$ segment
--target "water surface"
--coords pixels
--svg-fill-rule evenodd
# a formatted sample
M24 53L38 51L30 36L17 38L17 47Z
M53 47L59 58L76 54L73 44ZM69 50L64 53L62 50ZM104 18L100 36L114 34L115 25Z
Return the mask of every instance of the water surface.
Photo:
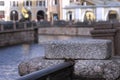
M0 49L0 80L15 80L19 77L18 72L18 64L22 61L28 59L34 58L40 56L44 56L44 49L41 45L37 44L30 44L32 45L26 44L21 44L23 45L12 46L1 48Z

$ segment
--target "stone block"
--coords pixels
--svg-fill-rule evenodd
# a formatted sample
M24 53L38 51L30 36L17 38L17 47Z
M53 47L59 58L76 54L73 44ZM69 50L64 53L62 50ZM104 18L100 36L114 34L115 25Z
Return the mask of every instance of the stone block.
M59 64L64 62L64 60L47 60L42 57L37 57L39 58L32 58L34 59L24 61L20 63L18 67L19 73L21 76L28 74L32 72L37 71L42 69L47 68L51 66Z
M110 40L106 40L94 39L80 38L78 39L77 37L76 39L62 40L57 40L45 42L43 44L45 48L45 57L49 59L107 59L111 57L112 51L112 45Z
M88 28L84 27L86 28L78 28L78 34L77 35L87 36L91 36L91 33L90 33L93 29L94 28L90 28L86 27Z
M40 34L44 34L51 35L49 34L54 35L76 35L76 28L62 27L63 28L59 27L51 27L49 28L40 28L38 32Z
M117 61L111 60L80 60L76 61L76 63L74 67L74 74L78 77L94 78L101 78L107 80L117 80L118 77L119 79L120 74L120 70L119 63L115 62Z

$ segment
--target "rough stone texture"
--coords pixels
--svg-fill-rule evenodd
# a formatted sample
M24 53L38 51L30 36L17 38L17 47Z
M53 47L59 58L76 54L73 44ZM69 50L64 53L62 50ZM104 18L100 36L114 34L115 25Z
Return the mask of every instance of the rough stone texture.
M91 33L90 32L94 29L92 28L78 28L78 34L77 35L87 36L91 36Z
M10 31L6 32L0 32L0 46L5 46L17 44L23 43L34 42L34 38L35 40L34 35L34 30L21 30L19 31L14 31L8 32Z
M62 35L76 35L76 28L68 27L51 27L47 28L40 28L38 32L40 34L46 34L51 35L49 34L55 35L59 35L57 34Z
M94 29L91 27L85 27L87 26L83 27L75 27L71 26L73 27L43 27L38 29L39 39L39 43L47 41L56 40L66 39L76 37L91 37L90 31Z
M113 56L112 59L113 60L120 64L120 56ZM119 66L120 66L120 65L119 64Z
M57 40L45 42L43 43L45 48L45 57L51 59L65 59L63 58L70 59L106 59L110 58L110 57L112 53L112 48L111 44L112 45L110 40L105 40L93 39L79 38L81 39L76 38L78 39L62 40Z
M52 36L48 35L40 35L39 38L39 43L47 42L47 41L60 40L65 40L73 38L73 36L59 36L55 35L57 36L53 35L55 36L50 35Z
M120 56L120 48L119 50L120 46L120 27L113 27L117 29L117 30L114 37L115 38L114 41L115 47L115 51L116 53L114 54Z
M19 74L22 76L28 74L32 72L46 68L60 63L64 62L64 60L47 60L42 57L37 57L39 58L36 58L29 60L21 62L21 65L20 63L18 67L19 69Z
M66 27L62 26L64 27L51 27L45 28L47 27L43 28L39 28L38 32L40 36L41 35L43 34L48 35L69 35L76 36L77 35L82 36L80 35L85 36L91 36L90 31L94 29L91 27Z
M78 60L77 62L76 60L75 69L74 67L75 71L74 72L76 76L84 77L93 78L103 78L107 80L116 80L120 75L120 68L119 63L115 62L117 61L111 60Z

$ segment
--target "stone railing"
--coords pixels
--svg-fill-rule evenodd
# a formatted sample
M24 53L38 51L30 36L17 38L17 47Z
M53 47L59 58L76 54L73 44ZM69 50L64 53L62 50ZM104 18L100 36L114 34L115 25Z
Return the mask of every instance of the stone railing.
M119 50L120 44L120 23L118 22L107 22L109 21L94 22L90 24L89 24L85 22L68 22L64 21L60 20L62 21L57 21L53 22L53 23L48 21L34 22L0 22L0 33L2 34L6 32L8 33L11 32L25 31L37 29L34 31L35 33L34 37L35 35L36 37L36 41L42 42L47 40L60 39L66 39L74 37L89 37L101 39L107 39L112 40L113 49L112 52L113 50L113 55L120 55L120 48ZM7 41L5 38L3 41ZM3 38L1 37L0 37L1 39ZM6 42L5 42L6 44L8 43Z
M44 69L49 67L55 65L62 63L67 60L70 61L74 61L74 70L73 74L74 74L73 78L76 80L82 80L80 79L87 80L115 80L119 79L120 75L120 70L119 59L114 60L113 58L112 60L112 44L110 40L105 40L93 39L79 38L81 39L76 39L62 40L58 40L50 41L42 43L45 48L45 57L32 59L27 61L23 61L19 66L19 71L20 75L25 75L35 71Z
M71 27L72 26L73 27L78 26L76 27L83 26L81 27L85 26L83 27L89 26L87 25L83 23L80 24L80 25L77 23L73 24L73 22L70 26L69 22L63 21L54 21L53 23L48 21L33 22L26 22L28 21L24 22L16 22L9 21L5 22L0 22L0 32L11 31L21 30L34 28L47 27ZM92 25L88 25L90 26Z
M97 23L94 25L94 29L90 31L92 32L90 32L92 37L92 38L99 39L107 39L112 40L112 45L113 49L112 47L113 51L113 55L115 55L119 56L120 54L120 48L119 50L120 44L120 34L119 36L120 32L120 28L119 30L120 26L120 23L118 22L114 23L110 23L106 22L108 23L102 22L101 23Z
M32 22L18 22L20 23L16 22L1 22L0 25L0 47L11 45L19 44L26 43L31 43L35 41L37 42L36 38L37 39L38 39L36 35L37 35L37 31L38 32L36 28L34 27Z
M1 33L6 32L17 31L21 30L34 29L36 27L36 23L34 22L0 22L0 31Z

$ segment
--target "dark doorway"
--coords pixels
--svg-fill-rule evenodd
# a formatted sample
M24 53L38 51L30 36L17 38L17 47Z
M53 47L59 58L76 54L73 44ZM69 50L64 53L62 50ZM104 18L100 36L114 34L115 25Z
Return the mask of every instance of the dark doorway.
M69 17L70 21L72 21L72 14L70 14Z
M109 11L108 18L110 20L117 20L117 12L115 11Z
M55 21L58 20L58 14L54 13L53 16L53 18Z
M69 21L72 21L72 11L69 11L68 13Z
M11 10L10 16L10 20L15 21L19 20L18 19L18 12L14 10L12 12Z
M41 10L37 12L37 20L39 21L43 19L44 19L45 15L44 11L41 11Z

